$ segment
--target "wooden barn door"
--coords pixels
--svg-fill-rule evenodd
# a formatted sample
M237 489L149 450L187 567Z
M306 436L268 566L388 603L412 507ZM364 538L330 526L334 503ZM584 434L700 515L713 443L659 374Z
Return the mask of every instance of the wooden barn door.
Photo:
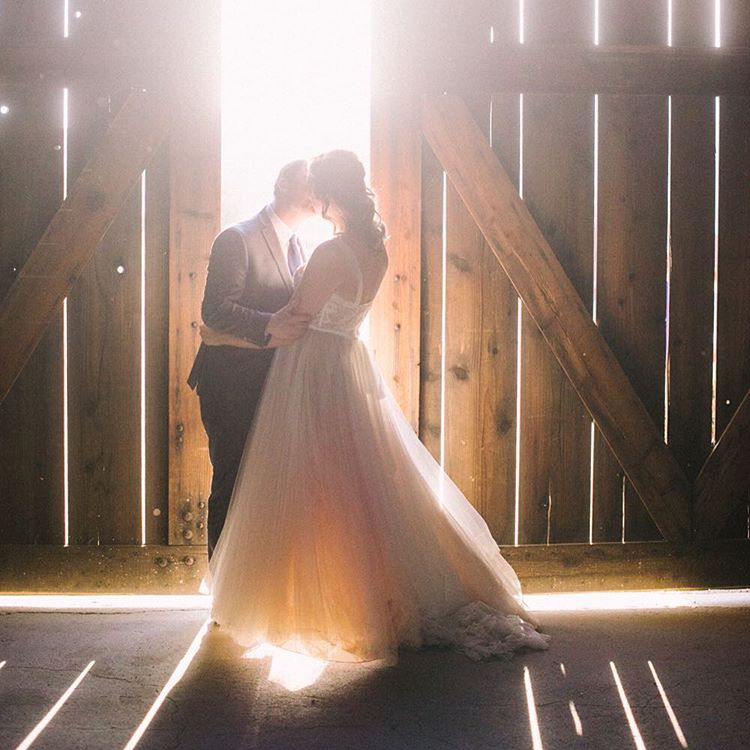
M205 545L206 500L210 469L196 398L185 383L197 347L200 304L211 241L219 229L220 185L219 37L220 2L168 3L43 0L0 3L0 65L2 69L0 135L0 294L3 298L4 396L0 410L0 530L5 588L16 572L19 586L35 587L34 580L48 581L45 571L75 555L82 572L71 588L92 588L83 563L117 559L122 588L131 589L137 577L182 580L193 557L158 550L158 545ZM49 284L29 269L41 267Z
M504 552L539 590L632 584L640 565L642 586L747 583L749 453L745 432L750 404L737 408L750 387L745 352L750 283L747 250L747 151L748 55L749 19L738 2L722 2L721 29L715 27L714 0L670 6L665 0L606 0L559 3L554 0L411 4L382 0L375 3L372 177L390 236L391 274L380 295L373 330L377 357L413 426L488 523Z

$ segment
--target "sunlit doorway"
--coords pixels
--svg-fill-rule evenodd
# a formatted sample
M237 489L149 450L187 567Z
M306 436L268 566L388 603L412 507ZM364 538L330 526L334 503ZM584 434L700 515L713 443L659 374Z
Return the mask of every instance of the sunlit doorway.
M369 154L371 0L319 0L315 3L293 0L255 3L244 0L222 0L222 227L250 217L271 200L274 180L280 166L293 159L309 158L332 148L347 148L356 152L368 168ZM299 232L308 249L330 236L330 228L320 220L312 220Z

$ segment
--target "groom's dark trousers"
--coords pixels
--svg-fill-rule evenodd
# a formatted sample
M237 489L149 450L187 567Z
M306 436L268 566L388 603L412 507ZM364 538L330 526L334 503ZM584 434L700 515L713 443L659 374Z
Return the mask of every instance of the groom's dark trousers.
M213 472L208 507L208 554L210 559L221 534L246 441L274 354L272 349L249 349L201 344L188 379L189 386L195 389L199 397L202 421L207 434ZM213 242L201 312L203 320L210 327L236 335L260 346L265 345L265 327L270 316L287 303L292 293L292 280L288 264L265 208L253 218L225 229Z

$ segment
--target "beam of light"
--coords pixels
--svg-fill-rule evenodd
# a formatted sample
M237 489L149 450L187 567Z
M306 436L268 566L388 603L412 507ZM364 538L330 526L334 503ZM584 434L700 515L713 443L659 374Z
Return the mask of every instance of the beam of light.
M715 0L714 7L714 47L721 47L721 0Z
M65 547L69 546L70 527L69 496L69 400L68 395L69 383L68 348L68 301L67 297L63 299L62 312L62 370L63 382L62 386L63 408L63 513L64 536L63 541ZM63 90L63 108L62 159L62 175L63 181L62 196L63 202L68 196L68 164L69 96L69 90L66 86ZM66 1L65 15L66 31L65 35L67 38L67 26L68 10Z
M7 662L4 660L2 661L0 661L0 669L1 669L5 666Z
M211 619L206 619L185 653L140 724L137 728L123 750L133 750L137 745L161 706L175 685L181 680L199 649L203 638L207 630Z
M193 609L209 609L211 605L211 597L203 595L160 595L124 594L80 595L72 594L50 595L20 594L16 595L0 595L0 611L12 609L26 610L31 609L81 611L112 610Z
M669 47L673 46L673 0L668 0L667 8L668 12L667 16L667 43Z
M517 298L517 350L516 373L516 430L515 453L515 474L514 497L514 545L519 546L520 526L520 454L521 432L521 385L522 363L522 303L520 298Z
M147 477L146 454L146 181L147 177L145 169L141 176L141 212L140 235L140 378L140 500L141 526L141 546L146 546L146 481Z
M571 699L569 702L569 709L571 716L573 720L575 731L577 736L582 736L583 732L582 723L574 703Z
M625 692L614 662L610 661L610 667L615 680L619 696L625 712L630 730L637 750L647 750L646 746L643 740Z
M599 195L598 186L599 164L599 95L595 93L593 104L593 125L594 129L593 140L593 147L594 151L593 158L593 246L592 250L593 260L593 266L592 275L593 279L592 300L592 316L595 324L598 324L597 315L598 280L598 255L599 251L598 240L598 201Z
M594 518L594 502L595 470L595 424L592 419L590 429L590 454L589 458L590 462L589 481L589 544L593 544Z
M222 0L222 226L250 217L271 199L274 182L280 167L291 159L308 158L337 147L355 151L368 168L370 143L371 0L320 0L314 4L303 0L277 0L271 3L257 3L244 0ZM331 236L330 226L321 219L310 219L297 231L308 249ZM336 84L331 86L331 72L335 72Z
M524 667L524 684L527 702L527 706L529 717L530 728L533 750L543 750L543 746L541 736L533 691L530 675L528 667Z
M68 39L69 35L69 0L64 0L63 13L63 37Z
M290 651L268 643L262 643L243 654L246 659L263 659L267 657L271 657L271 663L267 679L283 687L290 692L298 691L315 683L323 673L328 665L326 661L307 655Z
M524 14L525 16L524 0L519 0L519 43L524 45L525 41Z
M689 748L684 734L665 691L652 662L648 659L648 664L654 680L668 715L678 741L682 748Z
M559 666L561 671L562 675L566 677L567 675L565 664L561 662Z
M446 406L446 371L447 367L446 356L447 307L447 234L448 230L447 213L447 203L448 189L447 174L443 170L442 179L442 230L441 253L441 338L440 361L440 443L439 447L440 459L440 464L443 470L445 469ZM444 497L444 471L440 473L440 491L441 505Z
M718 327L719 269L719 222L720 196L719 192L720 184L720 97L716 96L715 101L715 122L714 145L715 149L714 166L714 240L713 285L712 355L712 375L711 418L711 445L715 444L717 437L717 419L718 375L717 367L718 353Z
M78 686L95 663L92 659L84 669L53 706L32 731L18 746L15 750L27 750L46 727L58 712Z
M672 121L672 95L667 98L668 103L667 122L667 181L666 214L666 241L665 318L664 383L663 396L664 400L663 425L663 440L668 443L669 433L670 374L670 353L671 339L670 335L671 319L672 247Z
M618 592L591 592L532 594L524 595L524 602L533 611L621 611L651 609L666 609L716 607L741 607L750 606L750 589L735 589L733 590L703 590L687 591L663 590Z

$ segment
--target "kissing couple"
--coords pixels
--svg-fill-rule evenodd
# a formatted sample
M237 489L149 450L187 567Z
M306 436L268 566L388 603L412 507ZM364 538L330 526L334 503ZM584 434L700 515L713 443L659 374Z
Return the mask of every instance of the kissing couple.
M212 595L212 619L239 644L249 647L265 643L329 661L398 661L398 647L449 646L478 661L522 648L545 649L548 643L523 603L519 579L502 556L484 520L422 444L401 411L358 332L387 271L386 233L360 161L354 153L337 149L310 160L288 163L279 173L272 202L252 218L225 229L213 243L202 307L202 341L188 383L197 390L214 473L208 505L208 586ZM295 231L315 213L331 223L335 235L306 257Z

